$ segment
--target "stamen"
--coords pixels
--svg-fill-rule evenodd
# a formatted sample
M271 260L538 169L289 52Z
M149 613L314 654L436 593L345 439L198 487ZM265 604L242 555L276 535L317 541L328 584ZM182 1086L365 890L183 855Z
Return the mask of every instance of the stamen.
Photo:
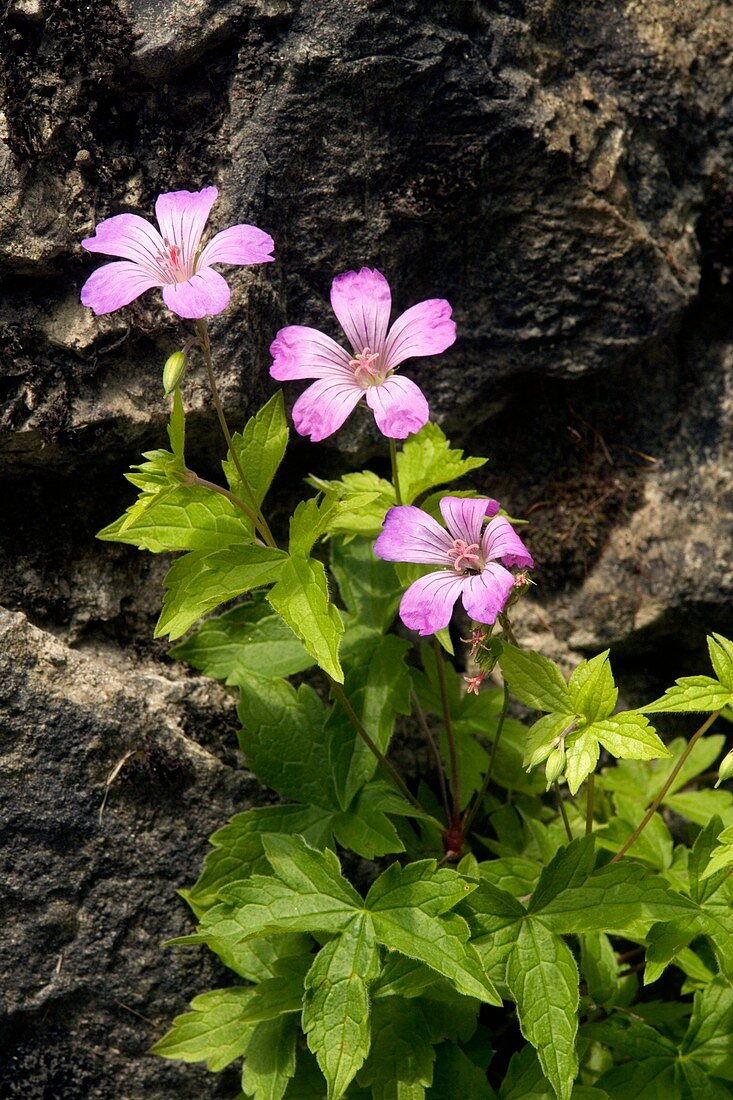
M448 558L454 558L453 565L454 569L458 572L470 571L474 573L478 571L475 567L480 564L481 560L480 548L478 543L468 544L463 539L453 539L453 545L447 552Z
M374 364L380 359L380 352L372 352L367 345L356 357L350 359L349 364L354 370L356 381L369 385L383 381L382 380L381 374ZM359 376L362 371L366 376L363 382L360 380Z

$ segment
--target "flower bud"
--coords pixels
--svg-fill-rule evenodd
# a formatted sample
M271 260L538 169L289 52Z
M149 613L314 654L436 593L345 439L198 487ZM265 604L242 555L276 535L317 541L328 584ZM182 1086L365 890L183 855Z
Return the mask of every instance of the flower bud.
M725 781L733 776L733 749L724 757L719 768L719 775L715 787L717 788L721 782Z
M163 386L165 396L169 396L182 380L185 372L187 361L187 357L183 351L177 351L169 356L164 366L163 373Z
M563 748L556 748L550 753L545 766L545 772L547 783L547 790L560 777L564 770L566 762L566 755Z

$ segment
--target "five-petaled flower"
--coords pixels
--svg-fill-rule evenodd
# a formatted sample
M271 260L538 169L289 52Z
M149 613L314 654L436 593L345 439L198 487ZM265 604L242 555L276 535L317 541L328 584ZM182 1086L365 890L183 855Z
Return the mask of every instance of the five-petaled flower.
M391 296L389 284L381 272L363 267L359 272L349 271L333 279L330 302L352 348L349 353L323 332L306 326L289 326L279 331L270 349L274 360L269 373L277 380L317 379L297 400L292 411L296 431L318 442L337 431L363 396L372 410L379 430L387 437L402 439L422 428L430 416L427 401L419 388L409 378L394 375L395 369L409 357L433 355L442 352L455 342L456 331L448 301L435 298L418 303L401 314L390 328Z
M460 595L467 614L478 623L492 624L504 608L514 585L514 577L507 567L533 567L533 558L506 518L494 514L495 501L447 496L440 500L440 509L448 531L423 510L413 506L397 506L387 511L382 532L376 540L374 551L381 558L390 561L437 565L443 567L415 581L404 593L400 606L400 617L405 625L423 635L432 634L448 625L454 605ZM484 528L487 513L494 516Z
M201 318L221 312L228 304L231 293L226 280L210 266L216 263L247 265L272 261L273 239L266 233L253 225L239 224L219 232L200 250L200 241L212 206L219 193L213 185L197 192L179 191L159 195L155 208L160 231L136 214L124 213L105 219L97 225L94 236L81 241L86 250L122 258L96 270L82 287L81 302L98 314L110 313L126 305L150 288L162 286L164 302L171 310L183 318Z

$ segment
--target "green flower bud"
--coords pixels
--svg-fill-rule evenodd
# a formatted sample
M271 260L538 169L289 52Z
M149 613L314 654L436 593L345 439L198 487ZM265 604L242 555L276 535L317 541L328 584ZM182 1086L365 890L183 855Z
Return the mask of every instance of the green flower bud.
M719 767L719 775L715 787L717 788L721 782L725 781L733 776L733 750L731 750L724 758Z
M550 753L545 766L545 772L547 783L547 790L559 778L565 769L566 759L566 755L563 748L556 748Z
M165 396L169 396L182 380L185 372L187 361L187 357L183 351L177 351L170 355L164 366L163 373L163 386Z

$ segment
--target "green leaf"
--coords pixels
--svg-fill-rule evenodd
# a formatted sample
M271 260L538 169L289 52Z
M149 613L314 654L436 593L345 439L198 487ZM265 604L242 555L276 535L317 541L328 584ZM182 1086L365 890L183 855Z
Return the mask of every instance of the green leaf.
M642 715L632 712L622 712L611 717L596 721L589 728L607 750L617 758L638 759L653 759L669 757L670 753Z
M599 743L593 732L593 727L587 727L582 730L573 732L565 738L564 744L566 756L565 774L571 794L575 795L586 778L595 770L599 756Z
M435 860L425 860L402 868L395 863L372 885L365 904L371 911L378 942L411 958L417 959L451 980L461 993L495 1004L501 1003L497 992L485 973L478 956L469 942L469 927L462 918L454 914L440 916L476 887L451 871L435 871Z
M295 557L308 558L311 550L314 545L328 529L329 522L336 510L337 505L327 498L320 501L316 498L310 498L299 503L290 519L289 526L289 553Z
M281 834L273 834L263 838L263 844L268 860L276 874L293 889L299 890L304 898L319 893L326 898L340 902L344 905L360 908L364 905L361 897L342 875L338 859L334 853L328 850L322 852L310 847L300 836L288 837Z
M298 1020L293 1016L281 1016L258 1025L254 1030L247 1048L241 1081L243 1093L254 1100L282 1100L295 1071L296 1061L296 1043L298 1035Z
M690 712L711 712L720 709L733 701L733 691L708 676L700 675L677 679L675 686L669 688L662 697L639 709L642 713L665 712L685 713Z
M375 1001L373 1007L371 1053L358 1077L359 1085L371 1087L373 1100L422 1100L433 1078L434 1047L427 1037L427 1023L419 1001L403 1000L397 997L389 997Z
M222 1069L245 1052L254 1029L243 1021L243 1014L253 995L253 988L234 987L214 991L197 996L191 1003L191 1011L176 1017L169 1032L152 1047L152 1052L166 1058L192 1062L205 1061L208 1069L215 1072Z
M514 695L526 705L542 711L574 714L574 709L569 689L558 667L552 662L538 653L519 649L508 644L503 644L499 663Z
M411 683L404 659L410 644L394 635L381 636L372 631L348 631L343 643L343 658L346 671L344 689L351 706L369 735L383 754L387 751L397 715L411 713L410 695ZM329 761L341 808L347 810L358 791L376 772L377 760L354 727L349 717L337 699L326 726L329 739Z
M396 457L403 504L412 504L419 495L427 490L456 480L471 471L485 465L487 458L464 458L462 450L452 448L445 435L435 423L428 422L420 431L407 439Z
M203 871L196 883L187 893L187 899L199 914L217 901L219 891L228 883L242 880L255 873L268 872L269 864L264 853L262 839L265 834L277 832L302 835L313 847L325 846L325 839L329 834L330 812L300 805L278 805L257 808L234 816L229 823L213 834L210 840L215 849L207 855Z
M618 696L609 660L609 651L607 650L588 661L582 661L573 672L568 685L569 692L573 703L572 709L577 713L584 715L590 723L609 717L613 712Z
M97 536L100 540L125 543L155 553L174 551L216 551L251 541L251 525L242 511L223 495L201 486L166 483L140 495L122 517L99 532Z
M400 814L413 816L415 811L405 800L381 784L376 783L362 788L350 809L337 814L333 820L333 832L338 843L366 859L371 859L404 850L404 846L394 826L387 816L387 812L395 812L395 799L401 804Z
M194 551L175 561L165 578L166 593L161 614L155 629L155 637L168 635L173 639L180 636L202 616L227 601L275 580L287 565L287 556L281 551L258 545L242 545L211 553Z
M331 542L331 570L337 582L344 604L360 624L383 633L388 629L394 618L403 590L392 564L375 557L371 543L363 539L353 539L350 543L340 538Z
M327 1081L329 1100L339 1100L367 1057L370 1045L370 1006L367 984L378 974L379 955L370 918L365 913L354 918L341 936L328 943L318 954L306 978L306 992L303 1008L303 1029Z
M733 642L714 632L707 640L710 657L716 675L721 684L733 694Z
M575 1045L578 1023L578 971L572 955L566 944L536 920L529 919L522 922L515 947L507 962L507 984L516 1003L522 1035L536 1048L543 1071L554 1087L558 1100L570 1100L574 1081L579 1069Z
M591 932L580 935L581 957L580 969L585 980L588 994L595 1004L609 1010L615 1002L618 992L618 975L619 969L616 954L608 936L599 932Z
M282 391L278 391L248 422L242 433L235 433L232 439L233 448L258 503L261 504L286 451L289 433ZM231 491L247 501L248 495L241 485L234 462L229 458L222 463Z
M697 1062L706 1072L729 1081L733 1081L733 1047L730 1040L733 1029L733 986L722 979L717 979L695 995L692 1015L687 1034L681 1046L681 1054Z
M331 810L339 808L331 774L324 764L328 749L328 740L324 732L327 711L314 690L305 684L296 690L285 680L251 676L242 686L238 714L243 727L238 734L240 745L250 767L260 780L285 797Z
M266 597L273 608L284 620L322 669L339 683L343 682L343 674L338 656L339 641L344 629L340 614L329 599L328 586L323 565L315 559L290 558L282 568L277 582Z
M455 1100L458 1096L472 1100L496 1100L496 1094L489 1084L484 1070L479 1067L458 1047L451 1043L443 1043L437 1048L432 1087L429 1093L431 1100Z
M241 686L252 675L274 678L288 676L310 667L313 661L291 630L278 615L272 613L265 601L253 601L239 606L217 617L208 620L193 634L170 650L169 656L186 662L212 678L222 680L228 685Z
M351 539L357 535L373 540L381 531L386 511L396 504L393 485L370 471L348 473L340 480L324 480L311 475L306 481L313 487L324 493L329 501L340 505L333 513L328 529L331 535L344 535Z

